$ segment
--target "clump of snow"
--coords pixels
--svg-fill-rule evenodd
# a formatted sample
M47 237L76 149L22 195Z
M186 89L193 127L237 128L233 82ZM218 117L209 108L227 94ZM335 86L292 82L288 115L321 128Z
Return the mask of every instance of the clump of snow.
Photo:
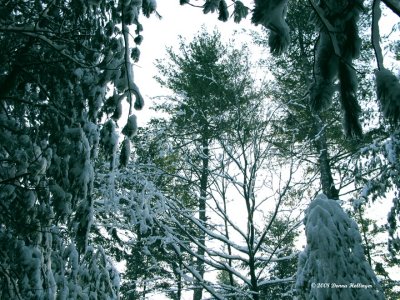
M275 1L268 0L266 1L255 1L255 7L253 11L252 22L257 25L257 24L261 24L270 30L269 42L270 50L273 55L279 55L283 53L288 48L290 41L289 27L285 20L287 9L287 0L283 0Z
M49 189L52 195L52 201L55 212L59 217L63 220L69 215L72 213L72 196L71 194L64 191L59 185L55 183L49 186Z
M118 135L116 131L116 125L114 121L112 120L108 120L104 125L100 133L100 140L104 150L106 154L110 159L110 168L112 169L114 166L118 142Z
M388 161L393 165L395 165L397 162L398 161L396 153L396 140L397 139L394 138L390 139L384 144L387 157Z
M120 167L126 167L129 161L129 160L131 153L131 147L130 140L127 138L125 138L122 144L121 152L120 157Z
M129 138L132 138L136 133L138 128L137 123L137 119L136 115L132 114L134 115L129 116L127 123L124 127L122 131L123 134Z
M91 146L91 154L90 154L93 159L97 158L97 152L98 146L100 139L100 133L99 129L97 125L91 122L86 122L83 128L84 131L87 137L88 141Z
M83 77L84 73L83 69L81 68L77 68L76 70L75 68L74 74L77 78L79 80Z

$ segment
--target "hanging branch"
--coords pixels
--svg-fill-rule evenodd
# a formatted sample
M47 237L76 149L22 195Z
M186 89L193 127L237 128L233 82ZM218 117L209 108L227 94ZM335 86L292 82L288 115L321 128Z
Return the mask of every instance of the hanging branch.
M134 104L134 108L138 110L142 109L144 103L143 98L140 92L138 86L134 82L134 77L132 71L132 65L130 61L129 42L129 37L130 35L128 25L123 21L122 28L124 43L124 63L126 75L127 87L127 94L129 105L129 112L128 116L132 115L132 93L136 96L136 100ZM124 16L125 6L122 10L122 18L124 21Z
M128 27L125 23L121 26L123 26L122 33L123 31L124 45L125 46L124 53L124 64L125 68L127 85L128 89L127 95L129 104L129 111L128 116L131 115L132 111L132 107L131 80L132 79L131 66L129 52L129 29Z
M371 39L372 45L374 49L376 59L378 67L378 70L382 70L384 68L383 61L383 56L380 44L379 22L381 16L380 1L381 0L374 0L373 3L372 18L371 35Z
M314 3L315 2L311 0L309 1L312 6L329 34L336 56L341 57L341 52L338 43L335 33L335 29L331 23L324 17L324 13L320 7Z

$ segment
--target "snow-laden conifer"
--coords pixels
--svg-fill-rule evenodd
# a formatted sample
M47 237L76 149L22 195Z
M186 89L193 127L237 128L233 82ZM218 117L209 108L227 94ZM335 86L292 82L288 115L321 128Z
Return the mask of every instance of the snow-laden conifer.
M100 142L113 168L118 142L115 122L122 114L121 102L127 97L132 108L142 108L144 101L134 81L130 54L129 39L133 37L137 45L141 43L143 26L139 22L140 11L148 15L156 9L156 0L80 1L58 1L56 5L42 1L11 1L1 5L8 13L2 15L0 57L7 57L7 63L0 65L0 164L0 249L2 261L0 279L0 299L87 299L116 299L118 291L111 278L112 270L107 266L106 272L93 274L92 279L100 277L104 280L88 292L88 284L74 275L69 261L79 266L86 263L83 257L91 242L89 238L92 223L95 216L94 197L95 163ZM62 255L67 243L75 246L74 257ZM31 265L20 264L19 255L22 251L31 258ZM110 88L114 88L114 95L109 102L106 98ZM114 119L102 126L105 119L104 113ZM102 285L111 291L106 295L101 293Z
M299 299L314 299L318 300L331 299L344 299L348 300L367 299L384 299L380 285L371 267L366 260L359 230L356 223L344 212L338 201L329 199L321 193L312 201L307 209L304 221L307 241L307 246L299 256L296 286Z

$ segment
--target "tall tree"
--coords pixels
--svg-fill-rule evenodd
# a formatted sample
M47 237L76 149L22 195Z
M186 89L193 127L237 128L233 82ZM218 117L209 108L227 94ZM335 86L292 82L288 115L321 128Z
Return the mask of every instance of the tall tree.
M306 15L312 14L312 10L307 1L296 1L296 3L289 2L290 8L287 15L292 38L290 47L284 57L275 57L265 61L266 67L272 74L274 78L268 87L268 91L271 98L282 106L283 117L275 119L275 135L284 155L284 149L292 142L292 137L294 133L294 141L298 146L299 153L303 152L305 145L309 151L303 159L304 169L307 164L310 170L315 169L318 174L321 190L331 198L338 198L340 185L334 181L333 172L335 157L347 151L346 146L347 142L342 138L340 122L337 120L340 113L335 106L328 111L315 113L310 109L309 98L309 89L313 79L312 59L314 54L313 49L313 43L317 37L314 31L313 26ZM267 44L263 36L258 35L255 40L261 45ZM311 179L315 175L310 172ZM308 13L303 15L304 10ZM336 150L332 147L333 143Z
M172 49L167 49L168 61L158 61L157 66L160 72L158 79L162 86L169 88L176 95L169 97L168 101L157 108L172 115L169 121L170 134L176 141L176 146L180 151L198 153L194 155L190 155L186 159L193 162L192 169L194 180L198 182L198 212L200 221L205 227L207 223L206 203L209 191L210 153L210 147L213 141L222 133L228 131L232 116L229 112L234 105L244 105L249 98L248 94L251 81L249 74L249 65L245 58L244 53L240 50L232 50L223 45L219 33L215 32L210 35L203 29L195 39L187 45L181 39L179 53L175 53ZM196 268L200 283L205 273L204 264L202 258L205 254L205 233L200 231ZM193 299L201 300L202 295L202 286L195 288Z
M384 172L387 167L383 165L378 169L376 164L374 164L375 171L356 165L363 164L361 160L357 162L359 149L365 152L369 147L370 139L387 139L388 134L384 128L384 121L381 125L371 124L371 109L365 112L363 119L365 124L369 124L368 129L363 138L350 144L348 140L342 138L340 131L340 125L336 120L340 112L332 106L328 111L316 114L310 111L307 96L311 74L311 63L313 39L315 34L307 18L302 17L299 11L312 10L307 1L296 1L296 4L289 2L290 7L287 18L291 28L292 44L284 58L275 58L268 63L268 67L275 76L275 83L270 89L272 96L280 102L284 102L286 114L285 118L286 122L276 122L278 135L287 134L289 127L296 132L296 141L302 145L306 144L311 146L312 152L317 157L316 162L320 175L320 184L323 192L332 199L337 199L340 193L349 194L349 186L353 186L352 190L354 197L358 198L361 194L366 198L369 188L360 189L360 181L368 181L370 187L379 183L373 183L365 178L376 177L376 173ZM372 89L372 82L364 79L361 83L358 94L364 97L362 102L365 107L370 106L373 96ZM359 63L354 66L360 74L368 74L371 56L364 46ZM363 215L355 219L359 221L363 234L363 241L367 250L371 247L369 238L364 230ZM384 180L379 179L381 188L384 181L387 189L393 188L392 180L386 176ZM382 270L382 264L377 263L369 257L369 262L373 268L380 265ZM304 162L304 166L312 161L308 156ZM315 128L311 133L307 128ZM333 177L338 179L334 184ZM362 40L367 45L368 40ZM387 293L391 293L389 286ZM281 140L288 141L287 137ZM309 132L308 136L303 134ZM383 189L379 189L384 194Z

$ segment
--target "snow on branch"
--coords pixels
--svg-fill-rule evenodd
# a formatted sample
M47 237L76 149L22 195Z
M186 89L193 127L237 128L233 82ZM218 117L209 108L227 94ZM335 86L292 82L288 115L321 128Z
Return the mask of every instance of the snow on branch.
M378 99L379 99L382 112L384 116L392 122L396 124L399 120L400 110L400 83L398 78L390 71L384 68L375 71L376 86Z
M283 53L288 47L290 43L289 27L285 20L287 8L287 0L255 0L255 7L253 11L252 22L257 25L261 24L265 27L270 30L269 43L270 48L273 55L279 55Z
M341 1L338 3L330 1L320 1L317 5L311 0L310 1L317 15L316 21L316 25L320 27L319 38L315 50L314 75L314 82L310 88L310 105L312 110L317 113L329 106L334 93L336 89L335 81L339 80L339 89L341 106L343 111L343 126L346 135L350 137L360 137L362 134L362 130L359 120L359 116L361 109L356 98L357 88L357 77L353 65L353 60L359 56L360 50L361 40L359 36L357 23L360 13L363 9L363 5L361 0L353 1Z

